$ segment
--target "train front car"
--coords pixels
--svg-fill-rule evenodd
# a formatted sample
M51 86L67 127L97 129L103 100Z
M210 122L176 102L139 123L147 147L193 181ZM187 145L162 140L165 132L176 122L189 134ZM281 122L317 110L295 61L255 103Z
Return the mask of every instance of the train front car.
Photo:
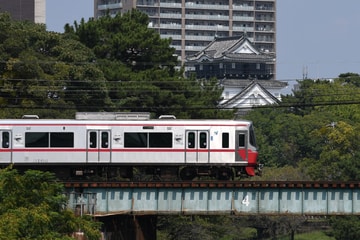
M258 153L254 129L252 124L250 121L249 124L246 130L245 131L239 130L235 131L238 133L236 135L238 139L237 138L237 143L235 147L237 152L236 162L237 161L245 161L245 165L246 163L247 165L245 168L245 174L249 176L255 176L255 175L260 173L261 172L256 172L261 170L260 166L257 162ZM236 176L240 176L243 172L242 168L235 168L241 171L236 171Z
M258 168L257 158L258 154L252 122L241 120L237 121L227 120L214 120L210 121L205 120L201 121L195 121L185 124L185 164L180 171L180 176L182 180L190 180L201 177L209 177L221 180L229 180L235 177L250 176L255 176Z

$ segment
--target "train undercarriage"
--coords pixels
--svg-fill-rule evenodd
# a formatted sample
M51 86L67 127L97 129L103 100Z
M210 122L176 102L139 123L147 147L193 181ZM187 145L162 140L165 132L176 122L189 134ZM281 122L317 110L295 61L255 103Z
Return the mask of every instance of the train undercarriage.
M53 172L59 180L69 181L67 180L78 181L84 180L89 181L182 181L189 181L197 179L216 180L233 180L236 178L241 178L247 176L245 169L245 167L223 166L199 166L195 165L191 166L113 166L100 166L92 165L88 166L78 165L64 166L46 165L37 165L36 167L32 166L12 166L21 171L25 171L28 169L32 169Z

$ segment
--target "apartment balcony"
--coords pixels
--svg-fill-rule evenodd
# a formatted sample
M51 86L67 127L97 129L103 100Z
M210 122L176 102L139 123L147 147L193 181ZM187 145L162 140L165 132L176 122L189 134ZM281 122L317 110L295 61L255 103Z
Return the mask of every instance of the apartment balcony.
M182 36L181 35L169 34L160 34L161 38L167 38L165 39L171 38L173 40L181 40L182 38Z
M233 16L233 20L236 21L246 22L246 21L250 22L254 21L254 17L252 16Z
M162 29L181 29L181 24L162 24L158 25L158 24L154 26Z
M254 6L245 6L233 5L233 10L248 11L254 11Z
M232 30L234 31L245 32L253 32L254 30L254 28L252 27L245 27L237 26L233 26Z
M256 16L255 21L262 22L275 22L275 18L270 16L266 16L268 17L257 17Z
M176 8L178 9L182 7L181 3L162 3L161 1L160 6L160 7L167 8Z
M160 18L164 18L165 20L165 18L174 19L181 19L182 15L177 13L160 13Z
M180 45L170 45L170 47L175 48L176 51L181 51L182 49Z
M113 9L117 9L122 8L122 3L115 3L111 4L106 4L100 5L100 3L97 7L97 8L100 12L102 10Z
M211 25L195 25L189 24L185 26L185 29L188 30L206 30L215 31L213 30L220 31L229 31L229 27L227 26L215 25L209 26Z
M188 19L203 20L214 21L218 20L227 21L229 20L229 16L223 15L203 15L187 14L186 13L185 18Z
M198 52L204 50L205 46L190 46L186 45L185 47L185 51L189 51Z
M266 6L258 6L254 9L257 11L271 12L275 12L275 7L271 6L272 7Z
M217 10L229 10L229 5L211 4L198 4L190 2L187 2L185 5L186 8L189 9L199 9L208 10L212 9Z
M186 40L195 41L209 41L209 42L214 40L214 36L203 36L199 35L201 36L197 35L186 35Z
M257 27L255 30L255 31L260 32L264 32L273 33L274 32L274 28L270 27Z
M259 35L261 36L256 36L255 39L256 42L260 42L265 43L263 42L272 43L274 42L274 38L271 36L263 36Z

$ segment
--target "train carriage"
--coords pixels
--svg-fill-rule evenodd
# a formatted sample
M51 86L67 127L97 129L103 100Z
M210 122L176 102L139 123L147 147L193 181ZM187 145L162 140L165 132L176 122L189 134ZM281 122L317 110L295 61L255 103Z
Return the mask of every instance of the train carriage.
M16 167L23 168L51 169L61 177L68 178L99 176L104 177L110 177L133 178L134 169L160 178L177 177L187 180L202 176L214 177L218 179L229 179L235 176L245 175L253 176L258 166L257 161L257 150L252 122L243 120L181 120L173 119L141 120L77 120L19 119L15 120L0 120L0 165L5 166L11 164Z

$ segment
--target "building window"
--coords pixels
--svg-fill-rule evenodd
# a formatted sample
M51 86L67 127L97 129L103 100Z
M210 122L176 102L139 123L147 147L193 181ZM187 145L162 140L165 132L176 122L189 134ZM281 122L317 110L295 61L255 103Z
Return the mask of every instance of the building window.
M220 63L219 66L220 69L223 69L223 63Z
M236 64L234 63L232 63L232 68L235 69L236 68Z

